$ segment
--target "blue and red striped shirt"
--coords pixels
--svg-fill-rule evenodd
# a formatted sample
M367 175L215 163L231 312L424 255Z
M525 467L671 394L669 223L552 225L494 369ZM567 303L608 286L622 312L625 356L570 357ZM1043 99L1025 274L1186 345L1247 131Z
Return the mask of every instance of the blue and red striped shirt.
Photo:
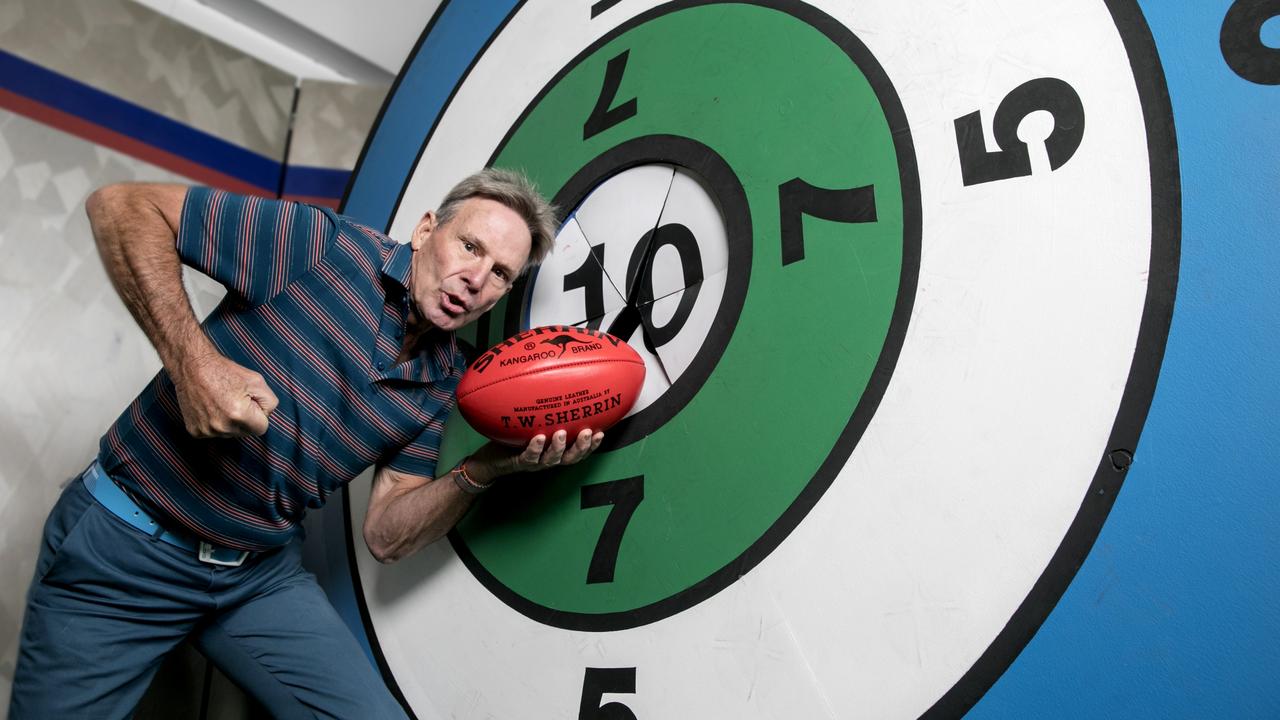
M280 400L265 436L198 440L186 433L169 373L161 370L100 440L100 460L107 472L171 521L218 545L259 551L284 544L293 537L307 508L322 507L328 496L372 464L411 474L434 476L440 437L465 363L452 333L435 334L410 360L397 364L408 319L407 288L411 249L330 210L193 187L184 203L177 243L181 260L225 285L229 294L202 324L216 347L232 360L261 374Z

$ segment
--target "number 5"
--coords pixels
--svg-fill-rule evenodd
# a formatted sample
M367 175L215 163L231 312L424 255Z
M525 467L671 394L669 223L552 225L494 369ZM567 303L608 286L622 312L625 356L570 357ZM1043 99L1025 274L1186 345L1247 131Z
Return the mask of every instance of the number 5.
M619 702L612 702L601 705L604 692L634 694L636 690L636 668L588 668L585 673L583 689L578 720L638 720L632 709Z
M963 184L967 186L1031 175L1032 169L1028 148L1017 136L1018 124L1034 111L1048 111L1053 118L1055 126L1045 142L1051 169L1057 170L1072 157L1082 141L1085 123L1085 113L1080 97L1067 82L1055 78L1040 78L1027 82L1011 91L998 105L993 122L993 132L999 150L987 150L982 131L981 114L977 110L954 121Z

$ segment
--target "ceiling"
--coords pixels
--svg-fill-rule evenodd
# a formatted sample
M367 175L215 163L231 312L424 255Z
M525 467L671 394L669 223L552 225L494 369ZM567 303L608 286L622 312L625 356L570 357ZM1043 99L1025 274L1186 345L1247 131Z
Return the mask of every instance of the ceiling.
M258 0L134 0L210 35L246 53L303 78L371 84L390 84L441 0L273 0L269 3Z

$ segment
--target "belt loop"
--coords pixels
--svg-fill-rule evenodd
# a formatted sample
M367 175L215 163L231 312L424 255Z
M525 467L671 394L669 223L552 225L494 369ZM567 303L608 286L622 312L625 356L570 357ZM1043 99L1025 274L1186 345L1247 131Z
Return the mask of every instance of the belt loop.
M80 473L78 477L83 483L86 488L92 493L97 482L96 469L99 462L95 459Z

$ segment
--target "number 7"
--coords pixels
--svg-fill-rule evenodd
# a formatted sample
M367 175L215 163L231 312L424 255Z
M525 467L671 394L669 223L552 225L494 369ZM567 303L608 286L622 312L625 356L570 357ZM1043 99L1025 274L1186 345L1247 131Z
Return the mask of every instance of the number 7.
M630 519L644 496L642 475L619 480L583 486L581 490L581 508L585 509L607 505L613 506L605 522L591 560L587 576L587 584L612 582L621 540Z

